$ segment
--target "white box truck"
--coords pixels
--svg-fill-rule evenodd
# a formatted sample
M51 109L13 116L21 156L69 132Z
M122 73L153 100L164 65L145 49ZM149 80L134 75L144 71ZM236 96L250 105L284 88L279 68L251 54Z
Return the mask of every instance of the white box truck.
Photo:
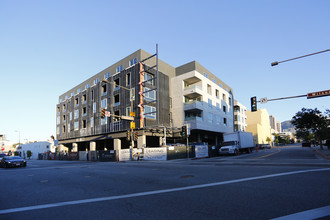
M223 143L219 150L219 154L221 155L230 154L238 155L240 151L241 152L245 152L250 153L255 147L253 141L253 137L252 133L246 132L242 132L238 131L240 132L224 133L223 136Z

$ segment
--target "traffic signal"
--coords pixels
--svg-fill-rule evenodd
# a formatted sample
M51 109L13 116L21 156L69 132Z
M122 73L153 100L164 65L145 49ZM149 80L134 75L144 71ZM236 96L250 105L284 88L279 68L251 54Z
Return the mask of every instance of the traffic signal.
M257 100L256 96L252 97L251 98L251 110L252 112L257 111L257 102L256 98Z
M182 126L182 130L181 135L182 137L186 137L187 135L187 126Z
M101 117L102 119L105 118L105 109L101 108Z
M127 130L127 137L126 137L129 142L131 139L131 134L130 130Z
M135 132L134 135L134 141L137 141L138 139L138 132Z

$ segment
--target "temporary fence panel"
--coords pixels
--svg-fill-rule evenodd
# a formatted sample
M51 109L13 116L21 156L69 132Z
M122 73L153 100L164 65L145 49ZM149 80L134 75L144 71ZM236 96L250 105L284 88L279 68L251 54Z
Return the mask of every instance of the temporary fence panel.
M167 160L167 148L165 147L162 147L158 148L144 148L144 160Z
M202 158L210 156L208 154L208 145L195 145L195 157L198 158Z
M79 151L79 160L84 160L84 161L88 160L88 152L86 151Z
M107 161L116 161L116 152L115 150L111 150L109 151L98 151L98 156L99 160L104 162Z

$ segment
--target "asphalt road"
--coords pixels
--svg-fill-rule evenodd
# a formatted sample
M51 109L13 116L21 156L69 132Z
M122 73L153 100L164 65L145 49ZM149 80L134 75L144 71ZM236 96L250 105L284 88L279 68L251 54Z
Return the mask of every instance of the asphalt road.
M135 161L122 163L68 161L28 161L27 168L0 169L0 219L269 219L292 215L296 217L300 215L326 219L330 217L330 161L319 156L311 149L292 146L259 151L251 154L244 154L237 157L220 157L195 160L181 160L157 162L145 161Z

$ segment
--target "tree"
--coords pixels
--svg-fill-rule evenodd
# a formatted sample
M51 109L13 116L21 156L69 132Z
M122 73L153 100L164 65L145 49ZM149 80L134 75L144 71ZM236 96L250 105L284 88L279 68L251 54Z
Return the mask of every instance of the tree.
M330 110L326 110L324 114L316 108L314 109L310 109L302 108L302 110L296 113L296 115L292 118L291 123L295 126L296 130L296 137L299 138L303 139L305 141L309 142L313 140L318 140L322 147L322 141L326 139L329 135L329 129L330 125L329 120L330 114Z
M268 136L266 139L266 143L267 141L270 145L271 140L270 136L269 138Z
M29 149L27 152L27 156L30 160L31 155L32 157L32 153Z

